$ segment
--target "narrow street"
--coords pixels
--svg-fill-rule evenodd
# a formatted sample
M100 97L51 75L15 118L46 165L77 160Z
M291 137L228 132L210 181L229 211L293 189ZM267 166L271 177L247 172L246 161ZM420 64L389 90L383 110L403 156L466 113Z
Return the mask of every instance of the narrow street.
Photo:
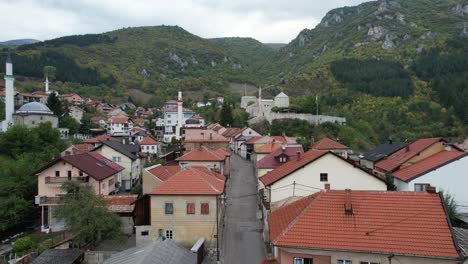
M253 166L251 162L243 160L240 156L233 154L231 158L231 176L227 184L226 195L226 206L225 223L223 232L221 256L221 260L223 264L260 264L265 257L265 247L262 235L262 226L260 220L257 219L257 211L258 213L257 200L256 179Z

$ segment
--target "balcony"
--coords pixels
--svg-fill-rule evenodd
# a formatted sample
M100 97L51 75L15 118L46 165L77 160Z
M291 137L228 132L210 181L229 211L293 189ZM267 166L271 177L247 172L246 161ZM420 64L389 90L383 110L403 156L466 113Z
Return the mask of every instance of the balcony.
M35 197L35 204L38 205L55 205L60 204L64 202L64 197L62 196L51 197L43 196L39 196L39 195Z
M54 177L48 176L46 177L45 178L45 183L48 184L62 184L69 181L72 181L80 183L85 183L89 182L89 176L75 177Z

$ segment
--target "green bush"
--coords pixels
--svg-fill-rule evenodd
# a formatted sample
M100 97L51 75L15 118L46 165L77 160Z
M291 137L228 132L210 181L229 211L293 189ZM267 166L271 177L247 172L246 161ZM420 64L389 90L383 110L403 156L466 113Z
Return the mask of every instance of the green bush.
M20 238L14 242L13 247L14 252L19 255L21 256L24 255L30 251L34 247L34 243L31 239L30 237L22 237L24 238Z

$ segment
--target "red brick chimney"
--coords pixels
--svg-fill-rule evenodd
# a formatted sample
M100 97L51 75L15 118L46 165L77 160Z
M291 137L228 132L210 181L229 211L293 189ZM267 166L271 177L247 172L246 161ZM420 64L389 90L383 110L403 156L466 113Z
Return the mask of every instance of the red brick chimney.
M345 215L353 215L352 202L352 200L351 189L346 189L345 192L345 202L344 206L345 211Z
M325 186L325 190L327 190L327 191L331 189L331 185L328 183L326 183Z
M300 161L301 159L301 152L299 151L297 151L296 154L297 161Z

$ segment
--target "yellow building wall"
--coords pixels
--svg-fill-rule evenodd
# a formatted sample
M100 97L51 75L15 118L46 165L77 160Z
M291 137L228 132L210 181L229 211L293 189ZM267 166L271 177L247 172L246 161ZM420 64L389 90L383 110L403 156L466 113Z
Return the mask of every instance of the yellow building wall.
M145 194L153 191L158 185L162 183L163 182L150 173L145 169L144 168L142 176L142 180L143 194Z
M437 142L428 148L423 151L418 155L415 156L411 159L404 163L401 167L402 168L406 167L415 163L421 160L440 152L444 150L445 146L443 142Z

